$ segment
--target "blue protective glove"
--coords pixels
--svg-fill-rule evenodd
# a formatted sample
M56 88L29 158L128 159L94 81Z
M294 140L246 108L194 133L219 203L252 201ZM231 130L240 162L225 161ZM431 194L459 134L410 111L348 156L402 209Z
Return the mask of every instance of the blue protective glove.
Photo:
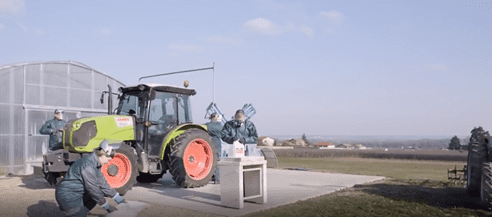
M246 141L244 137L241 137L239 140L240 143L244 145L245 143L246 145Z
M114 201L118 204L125 202L126 202L124 198L117 193L113 198Z
M113 212L113 211L117 210L115 207L111 206L110 205L107 201L102 207L109 213Z

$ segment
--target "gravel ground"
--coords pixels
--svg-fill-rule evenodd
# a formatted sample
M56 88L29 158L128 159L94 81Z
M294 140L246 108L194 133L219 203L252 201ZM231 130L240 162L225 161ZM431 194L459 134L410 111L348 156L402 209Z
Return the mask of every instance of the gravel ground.
M64 216L59 209L55 199L55 188L49 185L40 174L35 174L28 176L6 176L0 177L0 206L1 216L9 216L13 217L20 216L40 217L53 216ZM180 208L153 203L147 203L148 205L145 209L139 212L137 216L218 216L211 214ZM92 217L97 216L105 216L106 212L102 207L96 206L90 213L88 216ZM114 205L116 204L110 199L107 200Z

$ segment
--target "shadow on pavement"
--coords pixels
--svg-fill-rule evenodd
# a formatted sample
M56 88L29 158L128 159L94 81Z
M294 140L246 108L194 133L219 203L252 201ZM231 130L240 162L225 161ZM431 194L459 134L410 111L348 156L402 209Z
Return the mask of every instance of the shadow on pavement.
M27 212L26 215L30 217L46 217L50 216L63 217L65 216L59 209L58 205L55 200L51 201L41 200L36 204L32 205L27 208ZM107 215L105 214L98 214L96 213L101 213L100 209L99 212L93 213L94 209L86 216L91 217L103 217ZM101 209L103 208L98 208Z
M146 188L156 193L175 198L193 201L213 205L220 206L220 192L217 192L217 194L204 193L199 191L176 187L175 181L163 178L154 183L137 183L135 186ZM210 182L208 185L214 185Z
M64 216L64 215L60 210L55 200L51 201L41 200L36 204L32 205L27 208L27 212L26 215L30 217L36 217L55 216Z
M403 181L397 181L394 183L381 183L365 185L355 185L354 189L362 191L367 193L381 196L395 200L401 200L411 202L421 203L440 208L456 208L479 209L485 209L484 205L480 204L480 198L471 197L463 187L450 187L441 185L445 182L424 180L416 181L414 180L410 183Z
M45 180L42 172L42 168L34 166L33 168L35 172L31 175L8 175L8 177L20 177L23 184L18 186L30 189L53 189L56 187L51 185Z

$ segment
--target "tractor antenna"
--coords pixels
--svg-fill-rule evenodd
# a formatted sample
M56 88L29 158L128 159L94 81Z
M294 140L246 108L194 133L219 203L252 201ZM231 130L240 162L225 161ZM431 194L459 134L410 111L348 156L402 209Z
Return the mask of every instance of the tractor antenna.
M172 72L159 74L146 76L140 77L138 81L140 83L141 80L145 78L148 78L162 76L175 74L191 72L197 71L210 70L210 69L214 70L214 65L213 67L203 68L189 70L181 71Z

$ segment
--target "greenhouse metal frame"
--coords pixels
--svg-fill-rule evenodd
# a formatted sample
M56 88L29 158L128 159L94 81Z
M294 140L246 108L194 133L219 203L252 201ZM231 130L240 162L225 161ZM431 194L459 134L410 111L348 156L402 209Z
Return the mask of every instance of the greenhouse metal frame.
M54 118L54 109L60 109L65 111L63 119L67 121L82 117L102 115L107 114L107 93L103 105L100 101L102 92L108 90L108 84L115 90L125 85L112 77L81 63L72 61L51 61L49 62L33 62L0 66L0 116L0 174L28 175L34 173L33 166L41 166L42 157L48 150L48 136L39 134L39 129L45 121ZM113 96L113 109L117 102L117 96Z

